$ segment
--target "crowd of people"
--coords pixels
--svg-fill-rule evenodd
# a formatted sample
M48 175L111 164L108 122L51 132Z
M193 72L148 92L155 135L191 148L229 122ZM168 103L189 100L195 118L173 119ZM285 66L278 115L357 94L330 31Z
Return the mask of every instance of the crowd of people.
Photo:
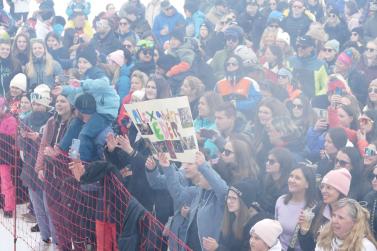
M23 215L26 221L37 223L30 230L39 233L44 246L63 250L53 223L46 191L59 181L47 171L56 169L48 160L64 157L71 159L69 168L83 191L91 198L100 196L98 184L88 184L81 179L89 169L113 165L122 178L123 184L137 201L194 251L237 250L265 251L269 250L324 251L338 250L357 251L377 251L377 165L377 0L185 0L182 14L167 0L152 0L145 6L138 0L125 0L120 9L110 4L92 20L88 20L93 2L85 0L70 0L64 17L55 14L53 0L36 0L40 8L34 13L29 13L30 0L7 0L11 12L4 11L4 2L0 2L0 139L17 142L22 162L20 178L27 189L30 203L29 212ZM150 142L144 141L125 108L127 104L187 95L190 106L199 150L191 163L170 162L166 153L161 152L153 157ZM0 160L1 197L4 217L13 218L16 203L11 161L3 153ZM112 223L96 217L94 229L97 236L91 236L98 250L117 250L117 236L99 241L99 235ZM177 240L169 240L164 249L177 250Z

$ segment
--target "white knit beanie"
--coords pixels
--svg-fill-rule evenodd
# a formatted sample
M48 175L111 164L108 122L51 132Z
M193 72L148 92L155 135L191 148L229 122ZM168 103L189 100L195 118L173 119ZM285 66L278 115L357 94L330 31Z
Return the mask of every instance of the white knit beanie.
M44 106L49 107L50 103L51 103L50 88L45 84L41 84L36 87L31 95L31 102L34 102L40 104Z
M19 73L15 75L10 82L10 87L14 87L19 89L23 91L24 92L26 92L27 86L27 79L26 75L22 73Z
M255 224L250 230L250 234L253 232L257 235L266 243L268 247L272 247L276 244L279 237L283 230L281 225L278 221L269 219L263 219Z

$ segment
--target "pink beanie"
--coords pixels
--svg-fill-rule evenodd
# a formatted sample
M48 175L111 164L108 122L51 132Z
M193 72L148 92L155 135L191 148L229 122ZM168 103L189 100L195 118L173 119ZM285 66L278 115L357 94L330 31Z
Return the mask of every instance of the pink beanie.
M279 237L283 230L281 225L278 221L269 219L263 219L255 224L250 230L250 234L253 232L257 235L266 243L268 247L272 247L276 244Z
M350 185L352 176L348 170L344 168L340 168L340 169L331 170L323 177L322 182L324 184L330 185L336 189L341 193L346 196L348 195L350 189Z
M118 50L113 52L108 55L109 59L110 59L116 63L117 65L121 67L125 63L124 56L124 52L122 50Z

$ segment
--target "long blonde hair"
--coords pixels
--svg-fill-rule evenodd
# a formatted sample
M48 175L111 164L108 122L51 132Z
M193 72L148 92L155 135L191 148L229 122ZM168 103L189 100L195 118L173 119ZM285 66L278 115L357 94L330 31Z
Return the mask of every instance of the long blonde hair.
M363 239L366 238L370 241L376 246L376 242L372 234L368 223L370 216L368 210L364 208L356 201L348 198L344 198L339 200L335 203L333 208L333 212L341 208L348 207L348 211L349 215L353 219L354 225L351 231L343 242L339 250L340 251L363 251ZM325 250L332 250L332 242L334 238L336 238L331 225L331 221L326 224L319 234L317 242L317 246L322 248Z
M36 74L35 66L34 64L33 45L38 43L42 45L44 48L44 53L43 60L45 65L44 68L44 72L46 76L52 75L54 67L53 66L54 61L51 55L48 53L47 48L43 40L41 39L32 39L30 42L30 46L29 61L26 65L25 70L25 74L29 77L35 76Z

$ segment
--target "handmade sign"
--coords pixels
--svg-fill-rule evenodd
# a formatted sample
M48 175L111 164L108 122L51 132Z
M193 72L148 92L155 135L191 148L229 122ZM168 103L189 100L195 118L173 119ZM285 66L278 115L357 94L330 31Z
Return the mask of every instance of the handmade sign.
M171 160L183 162L194 162L195 158L195 154L198 150L198 146L193 125L193 121L189 104L187 97L175 97L177 98L159 99L129 104L125 104L124 106L141 135L149 146L153 154L155 155L159 152L168 153L168 155Z

